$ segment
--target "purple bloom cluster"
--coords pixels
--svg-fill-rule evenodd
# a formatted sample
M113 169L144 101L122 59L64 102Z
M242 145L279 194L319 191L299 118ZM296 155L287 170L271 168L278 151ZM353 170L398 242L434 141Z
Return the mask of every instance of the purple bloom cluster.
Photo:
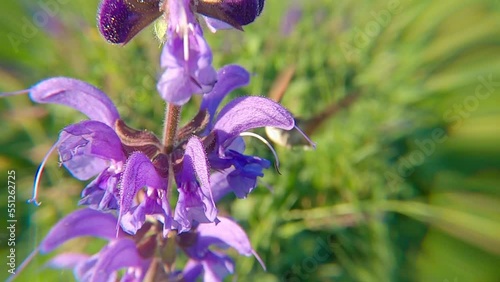
M105 93L93 86L75 79L60 77L44 80L29 89L29 96L34 102L66 105L85 114L89 119L66 127L60 132L59 138L42 163L36 177L34 195L31 201L37 203L38 182L46 160L52 151L57 150L62 165L77 179L90 182L83 190L79 204L86 207L70 214L56 224L42 242L38 250L44 253L50 252L66 241L80 236L93 236L107 240L107 245L94 255L67 253L56 256L50 263L51 267L73 269L77 280L85 281L191 281L202 275L205 281L220 281L234 270L234 263L228 255L209 246L223 248L232 247L244 256L256 255L243 229L230 219L219 215L215 203L232 191L238 198L245 198L257 185L257 180L270 165L269 161L259 157L245 154L245 144L241 136L249 130L269 126L289 131L295 127L294 119L289 112L276 102L266 98L253 96L236 98L217 111L223 98L233 90L248 84L250 75L243 67L228 64L217 71L212 67L212 54L195 13L203 15L211 28L239 28L253 21L262 11L264 0L199 1L179 0L102 0L98 14L98 25L105 38L112 43L126 43L142 29L154 20L162 16L167 23L166 39L160 61L163 71L157 85L158 92L167 103L166 133L161 140L150 131L131 128L121 118L115 106ZM203 94L198 114L182 127L178 128L179 109L195 94ZM174 261L180 250L187 256L188 262L182 271L175 268ZM170 203L176 188L178 194L176 203Z

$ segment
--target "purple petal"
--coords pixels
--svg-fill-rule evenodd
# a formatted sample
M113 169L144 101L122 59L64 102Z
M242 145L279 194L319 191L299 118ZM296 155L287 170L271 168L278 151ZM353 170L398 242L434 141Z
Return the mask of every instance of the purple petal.
M201 189L204 195L212 200L212 198L209 180L209 169L205 150L200 139L196 137L192 137L188 142L186 148L184 158L183 168L188 171L193 169L200 183ZM215 208L208 212L211 214L210 218L215 218L216 212ZM213 201L210 205L214 206Z
M218 30L222 30L235 28L233 26L223 21L212 18L211 17L203 16L204 19L210 31L214 33Z
M51 259L47 264L48 267L59 269L73 269L77 267L77 265L82 263L88 259L89 259L89 256L85 254L77 253L63 253Z
M233 190L231 188L227 180L227 176L230 171L226 171L218 172L218 171L213 173L210 177L210 181L212 189L212 193L214 200L216 203L226 195Z
M74 79L62 77L55 77L40 82L30 89L30 96L32 100L38 103L48 103L59 104L71 107L87 115L90 119L102 122L113 128L116 121L119 117L118 111L110 99L101 91L95 87L85 82Z
M115 238L116 232L115 228L117 221L115 216L90 209L82 209L74 212L59 221L49 232L43 241L41 242L40 247L41 252L49 252L63 243L76 237L87 236L92 236L107 239Z
M269 126L289 130L294 127L294 120L290 113L278 103L266 98L253 96L251 97L242 97L234 99L223 108L219 114L216 122L214 126L214 131L217 131L219 144L224 146L227 141L237 136L241 133L250 129Z
M187 38L178 35L173 31L169 29L169 39L163 49L161 57L161 67L166 69L161 76L157 86L159 92L163 99L170 103L178 105L182 105L188 101L192 95L206 93L210 91L217 80L217 75L212 65L212 54L210 49L202 34L200 27L196 26L194 31L189 33ZM185 42L189 48L185 54ZM188 40L188 42L183 41Z
M74 270L75 278L79 281L90 281L93 274L93 270L99 258L99 254L96 254L91 257L85 261L76 266ZM110 279L116 279L116 274L112 275L108 278L108 282L110 282L115 281Z
M228 174L227 180L229 185L233 190L235 194L238 198L244 198L257 186L257 177L264 177L263 170L270 167L270 161L254 156L247 156L235 151L230 151L226 153L226 157L231 157L233 162L233 166L227 170Z
M249 256L254 253L249 240L244 230L240 226L230 219L223 217L219 217L220 222L217 224L200 224L197 230L199 233L198 241L196 245L199 254L205 253L209 246L213 244L223 247L229 246L234 248L242 255Z
M151 23L160 16L162 15L162 13L159 6L160 0L155 1L121 0L102 0L99 6L97 18L98 26L101 33L108 42L117 44L122 43L124 44L131 40L136 34Z
M154 189L149 188L147 192L145 198L138 206L133 208L128 212L124 214L121 219L121 225L124 231L130 234L135 234L143 225L146 219L146 215L149 215L161 222L165 226L171 226L172 222L171 221L170 208L168 204L168 200L164 192ZM162 204L166 201L166 205Z
M190 259L186 264L183 271L183 277L184 281L196 281L196 280L201 274L203 270L203 268L202 264L198 261Z
M176 30L176 29L180 31L183 28L187 28L187 25L192 24L197 24L195 17L191 8L191 0L177 0L175 1L167 1L166 6L169 14L168 21L169 28ZM196 2L192 4L196 5Z
M120 282L135 282L144 281L144 277L146 274L151 264L152 259L142 259L141 266L142 267L136 267L127 269L127 271L125 272L120 280Z
M182 172L178 180L179 189L179 197L175 212L174 218L181 226L180 233L190 229L192 221L195 220L198 222L212 222L216 221L217 212L211 191L209 179L209 169L205 151L199 138L192 137L187 144L183 161L183 167Z
M114 272L122 268L129 267L141 267L141 258L138 252L134 241L130 239L120 239L111 241L99 254L99 257L94 269L91 281L107 281L108 277Z
M134 152L129 157L125 165L125 169L122 175L120 183L120 204L119 219L120 223L123 215L129 211L132 206L134 198L137 192L144 187L151 187L157 189L166 189L166 181L164 178L160 177L150 160L142 152Z
M170 103L177 105L182 105L188 102L193 94L201 92L200 88L195 84L193 82L189 76L186 76L184 70L180 68L170 68L161 74L158 84L158 90L164 100Z
M225 277L234 272L234 263L232 259L227 255L217 252L208 252L202 261L204 272L204 277L203 281L220 281L222 282Z
M125 155L122 149L121 141L112 128L98 121L84 121L67 127L60 133L58 149L60 157L60 161L71 173L75 177L80 180L87 180L109 167L111 162L116 163L121 162L125 160Z
M216 111L219 106L220 102L225 98L227 94L237 88L242 87L248 84L250 79L250 74L243 67L236 65L226 65L218 71L217 75L218 79L212 90L204 96L200 107L201 111L207 109L210 116L210 123L212 123Z
M116 174L108 169L100 174L90 183L86 186L81 195L82 199L79 201L79 205L87 205L95 209L102 211L114 210L118 210L118 186L119 178L122 174Z

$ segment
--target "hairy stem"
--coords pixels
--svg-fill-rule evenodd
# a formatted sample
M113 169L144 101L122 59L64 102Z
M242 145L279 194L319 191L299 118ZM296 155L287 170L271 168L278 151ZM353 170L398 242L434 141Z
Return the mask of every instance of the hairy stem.
M163 141L164 149L164 153L170 153L173 148L177 131L178 125L180 118L181 106L177 106L172 104L168 104L166 108L165 115L164 128Z

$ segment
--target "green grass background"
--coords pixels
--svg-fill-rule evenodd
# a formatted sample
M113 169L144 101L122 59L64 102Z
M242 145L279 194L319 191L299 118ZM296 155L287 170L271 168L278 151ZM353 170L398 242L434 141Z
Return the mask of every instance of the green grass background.
M270 169L259 186L246 200L225 200L217 206L224 213L230 213L247 231L255 248L266 263L266 273L253 258L238 257L235 278L239 281L465 281L494 282L500 279L500 0L457 0L453 1L405 0L296 1L267 1L263 14L242 33L237 31L205 32L213 51L215 68L231 63L241 64L253 74L250 85L233 93L232 97L246 94L266 95L278 74L292 64L298 68L282 102L296 116L311 117L329 105L355 93L361 95L357 101L332 117L313 134L317 150L279 148L282 176ZM115 102L124 120L133 126L161 133L164 104L156 92L160 47L150 26L125 47L108 45L98 33L95 22L98 1L68 0L4 0L0 10L0 92L24 89L45 78L63 75L85 80L103 89ZM38 165L64 126L82 120L82 115L60 106L36 105L24 96L0 99L0 171L1 175L0 204L0 279L6 277L7 233L5 227L7 212L7 170L16 170L17 264L33 250L55 222L74 209L84 183L73 180L65 170L58 168L56 155L50 158L41 183L40 208L24 203L30 198L33 176ZM73 279L71 271L50 270L42 266L53 254L37 255L18 281L68 281ZM282 22L291 8L301 11L302 16L289 34L282 33ZM57 250L99 250L99 243L85 244L79 241L69 243ZM272 155L260 142L249 141L248 151L271 159ZM477 90L483 79L493 81L490 91L479 98ZM198 98L183 112L185 121L195 114ZM44 5L54 12L45 15L48 22L39 17ZM426 144L427 151L417 144Z

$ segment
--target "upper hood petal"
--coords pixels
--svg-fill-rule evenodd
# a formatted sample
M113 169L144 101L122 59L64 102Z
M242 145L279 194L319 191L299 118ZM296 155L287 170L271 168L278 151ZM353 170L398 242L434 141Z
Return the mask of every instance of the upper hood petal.
M224 107L219 114L213 130L217 132L219 145L230 145L225 142L237 136L241 133L250 129L269 126L289 130L293 128L295 124L293 117L286 109L279 104L267 98L254 96L237 98L233 100Z
M38 103L48 103L59 104L71 107L87 115L90 119L102 122L111 127L114 127L115 122L119 117L119 113L114 105L107 95L95 87L85 82L75 79L63 77L56 77L41 81L30 89L30 96L32 100Z
M213 244L223 247L229 246L234 248L242 255L249 256L253 254L253 250L249 239L245 232L236 222L224 217L219 217L220 222L217 224L200 224L197 230L199 234L197 245L198 253L205 253L209 246Z

